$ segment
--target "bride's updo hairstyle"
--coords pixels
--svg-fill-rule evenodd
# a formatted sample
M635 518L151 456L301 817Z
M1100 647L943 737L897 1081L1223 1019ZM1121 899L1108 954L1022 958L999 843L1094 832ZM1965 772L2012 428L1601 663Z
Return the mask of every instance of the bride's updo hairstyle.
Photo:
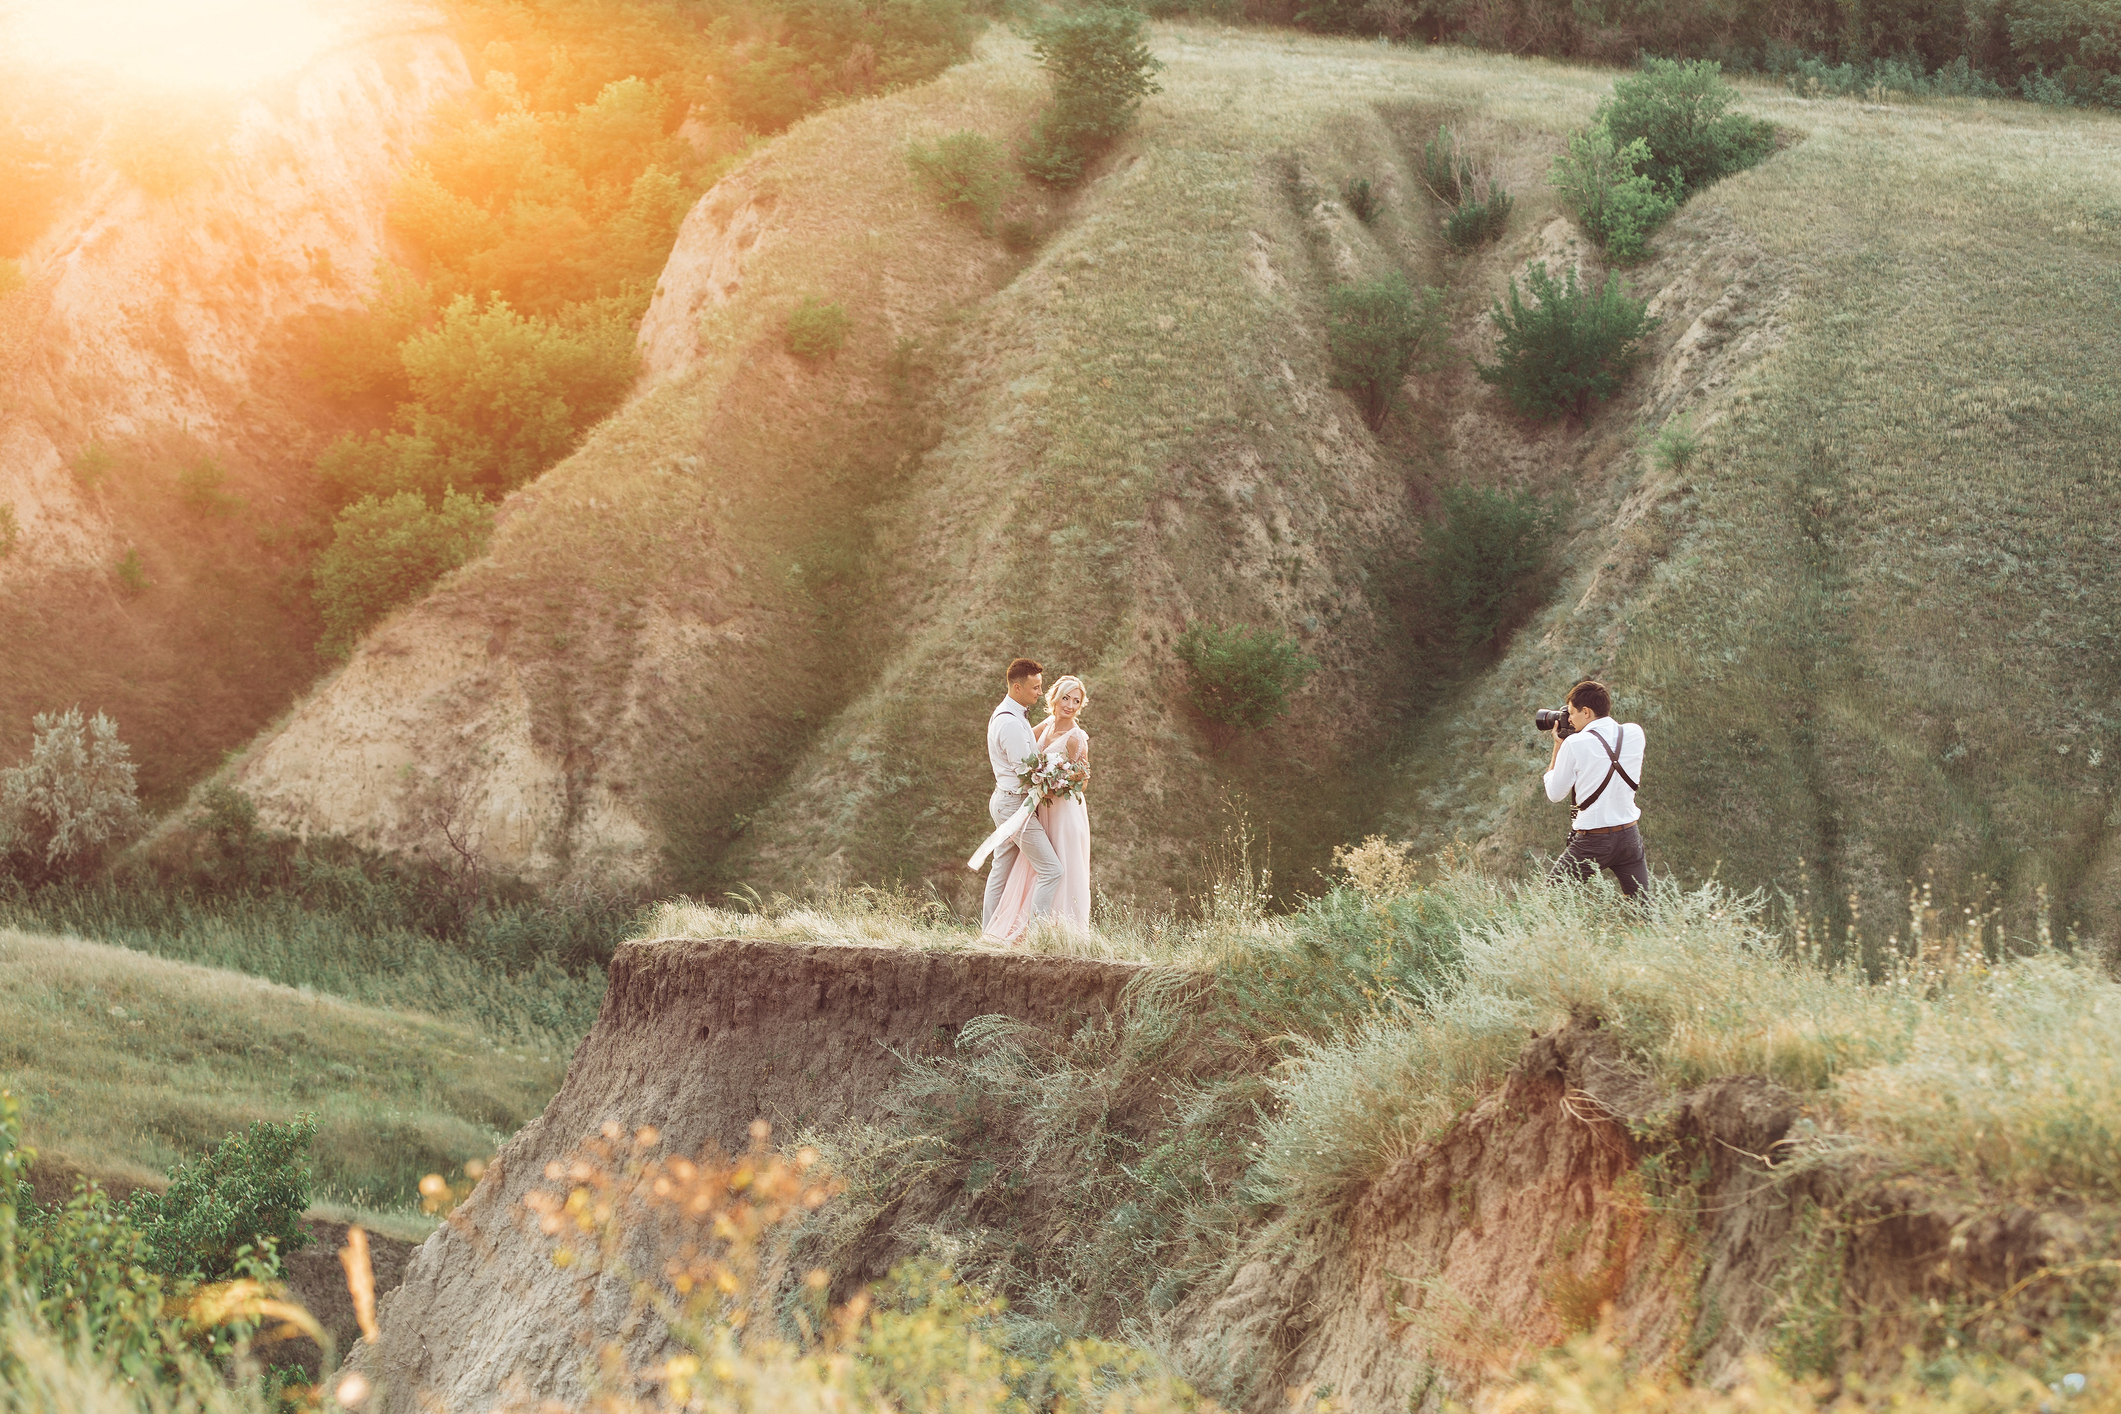
M1086 710L1089 699L1087 688L1080 678L1073 675L1064 675L1051 685L1045 695L1045 704L1049 720L1054 715L1059 698L1071 687L1082 693L1082 707Z

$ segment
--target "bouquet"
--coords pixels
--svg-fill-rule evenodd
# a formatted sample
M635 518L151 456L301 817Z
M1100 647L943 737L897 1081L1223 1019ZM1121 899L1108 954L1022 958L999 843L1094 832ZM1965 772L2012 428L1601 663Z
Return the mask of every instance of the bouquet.
M1068 798L1082 799L1087 774L1083 764L1064 758L1049 760L1042 755L1032 755L1018 764L1017 775L1025 799L1018 811L986 840L966 863L976 872L1002 843L1017 839L1037 808L1048 800Z

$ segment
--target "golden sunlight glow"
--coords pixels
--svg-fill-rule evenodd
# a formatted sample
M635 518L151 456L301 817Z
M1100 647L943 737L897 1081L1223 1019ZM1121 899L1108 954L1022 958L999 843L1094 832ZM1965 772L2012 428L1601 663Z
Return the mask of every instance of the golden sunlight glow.
M353 7L316 0L17 0L0 0L0 46L10 58L40 66L97 69L161 89L241 90L302 67L331 43L340 30L331 12Z

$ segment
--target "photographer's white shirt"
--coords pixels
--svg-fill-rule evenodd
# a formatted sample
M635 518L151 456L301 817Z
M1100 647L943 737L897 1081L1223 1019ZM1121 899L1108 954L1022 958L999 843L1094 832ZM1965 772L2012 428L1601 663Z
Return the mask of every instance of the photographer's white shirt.
M1623 769L1640 783L1646 740L1642 726L1634 723L1619 724L1609 717L1600 717L1563 741L1557 760L1543 778L1549 801L1564 802L1589 798L1611 770L1611 758L1599 743L1588 738L1595 733L1609 746L1617 744ZM1641 813L1634 800L1634 791L1616 771L1594 804L1575 815L1573 829L1584 830L1623 825L1638 821Z

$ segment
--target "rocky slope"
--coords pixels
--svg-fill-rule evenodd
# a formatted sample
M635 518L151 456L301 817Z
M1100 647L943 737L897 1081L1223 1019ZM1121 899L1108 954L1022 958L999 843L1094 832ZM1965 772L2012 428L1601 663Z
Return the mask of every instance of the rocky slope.
M295 72L231 101L225 135L186 182L163 194L144 190L102 149L81 173L82 196L23 258L24 286L0 300L0 503L11 507L17 535L0 565L0 632L11 666L0 686L0 755L27 744L30 714L73 704L112 712L134 748L149 795L164 798L253 731L314 673L306 607L286 593L290 562L272 540L302 507L298 478L331 429L329 416L293 375L289 321L309 312L358 307L387 244L385 202L434 105L468 86L467 65L436 11L374 3L341 11L338 42ZM211 457L227 479L186 499L181 474ZM108 465L83 477L74 468L91 445L109 453ZM114 573L128 551L138 551L139 576L128 584Z

